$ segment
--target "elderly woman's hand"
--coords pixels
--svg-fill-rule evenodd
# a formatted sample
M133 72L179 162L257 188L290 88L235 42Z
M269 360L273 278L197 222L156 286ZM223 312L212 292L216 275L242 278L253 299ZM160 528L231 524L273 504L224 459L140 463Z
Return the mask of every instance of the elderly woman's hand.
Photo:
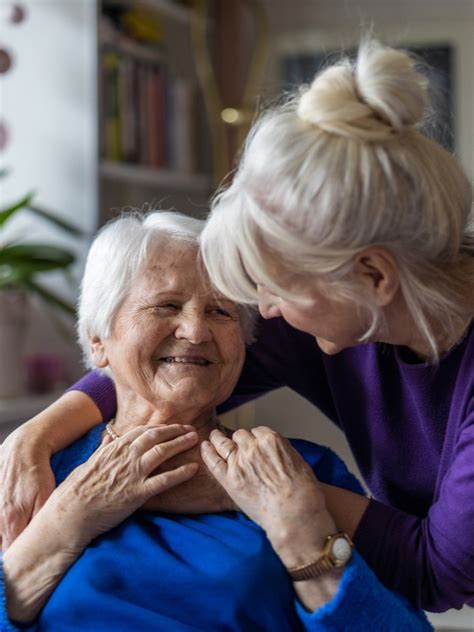
M37 615L59 580L92 539L113 528L145 503L147 499L187 480L197 472L198 464L191 462L158 474L156 470L168 459L196 445L199 436L191 426L171 425L156 427L141 426L133 429L114 441L106 439L88 460L72 472L54 492L27 527L3 555L3 566L9 617L19 621L30 621Z
M196 445L198 437L192 426L175 425L154 427L141 426L133 429L111 442L106 442L84 463L73 471L57 489L43 508L61 520L71 535L73 547L83 548L94 538L117 525L139 508L150 498L191 478L198 469L197 463L190 462L165 472L155 473L162 464L175 455Z
M55 488L55 481L50 462L51 452L43 441L39 443L35 442L28 429L20 427L7 438L0 448L0 542L2 551L6 550L44 504Z
M236 431L230 439L218 430L211 433L210 442L202 442L203 459L210 470L241 510L264 529L273 546L286 566L295 566L308 557L308 552L315 556L321 551L326 536L336 531L336 526L326 507L324 495L311 468L285 438L267 427L258 427L249 431L243 429Z

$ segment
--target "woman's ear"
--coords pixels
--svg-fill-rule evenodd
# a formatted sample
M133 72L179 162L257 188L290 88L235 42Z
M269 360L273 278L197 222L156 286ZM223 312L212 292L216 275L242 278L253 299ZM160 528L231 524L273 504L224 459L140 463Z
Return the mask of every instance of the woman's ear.
M89 339L90 348L93 360L95 365L99 368L105 368L109 364L104 344L99 336L95 336Z
M359 279L368 287L373 294L376 303L380 308L390 304L399 290L400 284L399 270L395 259L389 251L381 247L373 246L365 249L356 255L354 262L354 272Z

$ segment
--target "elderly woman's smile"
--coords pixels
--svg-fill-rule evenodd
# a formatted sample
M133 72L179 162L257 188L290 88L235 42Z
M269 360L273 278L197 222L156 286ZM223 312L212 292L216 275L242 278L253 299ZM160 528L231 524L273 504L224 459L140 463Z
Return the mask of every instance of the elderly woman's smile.
M173 357L160 358L160 360L166 363L177 364L193 365L202 366L207 366L211 362L203 357L197 356L171 356Z
M137 420L137 411L142 411L144 416L150 414L150 409L156 410L154 417L158 423L170 423L178 418L184 424L189 410L207 414L230 393L238 378L244 358L244 345L238 308L231 302L217 296L196 264L197 249L187 244L174 241L160 247L158 251L149 254L143 267L136 275L134 283L118 310L111 327L111 335L105 339L97 339L92 346L96 363L110 369L113 374L119 399L121 416L133 408L133 417Z

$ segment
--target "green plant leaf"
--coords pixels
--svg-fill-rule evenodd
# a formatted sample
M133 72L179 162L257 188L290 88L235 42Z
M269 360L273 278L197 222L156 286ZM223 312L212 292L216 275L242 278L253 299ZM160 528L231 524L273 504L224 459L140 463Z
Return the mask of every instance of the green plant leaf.
M30 210L38 216L46 220L62 229L66 232L72 235L79 237L83 237L86 233L84 232L76 226L58 217L50 212L35 205L29 204L27 206L29 210Z
M24 272L18 267L13 267L8 264L0 264L0 288L11 287L22 287L23 280L25 276Z
M63 299L52 291L33 281L29 280L30 281L25 282L24 287L34 292L44 299L47 302L56 307L60 309L67 314L75 318L76 316L76 311L73 305Z
M33 199L34 193L29 193L17 202L10 206L0 211L0 227L13 215L19 210L29 206L32 199Z
M0 249L0 264L19 265L23 265L36 266L36 271L39 272L45 270L65 268L71 265L75 260L75 256L70 251L60 247L42 244L13 244Z

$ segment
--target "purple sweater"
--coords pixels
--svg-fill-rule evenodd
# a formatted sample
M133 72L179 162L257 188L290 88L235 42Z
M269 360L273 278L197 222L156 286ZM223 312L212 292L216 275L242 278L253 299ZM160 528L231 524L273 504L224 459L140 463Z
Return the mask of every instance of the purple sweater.
M244 369L233 396L221 409L226 410L276 388L288 386L316 405L345 433L361 472L373 497L355 535L355 546L382 581L390 588L407 596L415 606L431 611L442 611L467 604L474 605L474 327L472 323L465 339L444 357L437 366L422 363L412 364L409 349L374 343L353 347L330 357L322 353L312 337L296 330L280 319L260 322L257 342L248 350ZM112 381L97 372L90 374L73 387L90 395L99 406L105 419L112 417L116 406Z

